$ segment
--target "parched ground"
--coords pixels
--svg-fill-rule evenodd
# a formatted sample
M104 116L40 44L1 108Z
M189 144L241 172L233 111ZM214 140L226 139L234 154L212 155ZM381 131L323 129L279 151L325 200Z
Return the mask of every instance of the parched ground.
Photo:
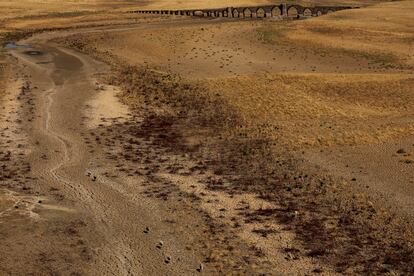
M134 15L121 16L114 10L104 10L112 5L85 5L85 11L59 16L10 19L2 22L7 38L15 36L14 27L23 35L48 27L59 31L34 36L30 43L51 41L50 46L60 45L83 53L108 65L111 70L95 74L88 89L79 89L88 99L83 103L76 93L65 103L83 107L83 113L67 117L71 129L60 126L72 139L74 149L80 148L100 186L85 184L93 199L85 205L80 195L77 207L99 211L103 201L109 200L120 209L84 214L73 231L67 229L73 218L58 224L63 229L54 232L57 239L67 231L81 241L69 254L73 263L102 264L104 248L108 239L112 247L118 241L107 238L106 233L126 233L116 238L128 246L115 256L128 260L117 263L119 270L108 267L104 271L135 271L135 264L159 255L152 252L153 233L169 233L166 250L173 255L173 274L188 270L188 274L203 270L209 274L236 272L248 274L402 274L413 274L414 242L412 219L414 132L413 123L413 44L412 1L379 4L358 10L345 11L309 20L287 22L211 20ZM60 263L46 255L33 264L43 267L53 263L51 273ZM88 233L95 222L104 242L96 243ZM140 4L153 8L185 5L159 1ZM146 258L134 251L142 240ZM156 205L155 221L144 211ZM141 237L137 240L128 240L128 231ZM129 222L137 214L147 220ZM117 217L110 217L111 212L124 215L127 220ZM199 2L188 2L185 7L197 6ZM105 231L108 221L117 224ZM47 253L59 252L57 244ZM115 8L130 9L129 3ZM141 231L144 225L151 225L150 230ZM60 246L71 241L61 240ZM125 206L115 200L125 200ZM90 61L87 68L96 66ZM92 269L77 272L91 273Z

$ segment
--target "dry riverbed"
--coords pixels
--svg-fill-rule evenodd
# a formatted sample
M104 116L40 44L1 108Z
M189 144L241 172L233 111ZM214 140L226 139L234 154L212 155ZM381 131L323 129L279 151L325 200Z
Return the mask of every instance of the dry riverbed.
M397 21L396 13L409 4L397 3L391 7L394 13L388 17L395 27L386 29L394 37L398 31L402 39L375 40L372 35L383 26L373 25L342 45L332 43L333 34L322 32L331 21L352 22L352 30L366 24L365 18L378 10L351 11L306 22L229 22L218 20L187 20L130 15L121 19L112 12L69 13L53 23L54 32L47 32L43 16L9 21L5 26L28 27L25 31L7 34L8 41L32 35L19 43L33 46L3 52L0 61L0 168L0 225L1 241L0 274L54 274L125 275L260 274L367 274L413 274L414 242L411 201L403 196L414 193L411 187L412 165L412 60L400 58L406 54L405 41L411 41L408 16L403 12ZM310 32L331 35L326 43L304 38ZM366 37L370 41L360 52L357 40ZM334 27L348 33L347 23ZM66 26L71 20L76 28ZM380 11L389 7L378 5Z

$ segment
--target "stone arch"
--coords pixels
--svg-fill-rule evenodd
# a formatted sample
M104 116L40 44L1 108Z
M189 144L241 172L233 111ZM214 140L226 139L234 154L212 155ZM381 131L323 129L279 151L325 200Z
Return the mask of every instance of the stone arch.
M273 7L271 11L271 16L273 17L280 16L282 14L280 8L278 7Z
M296 17L298 16L298 12L297 8L292 6L293 7L290 7L287 11L287 13L288 17Z
M249 8L245 8L243 11L244 17L250 18L251 16L252 18L252 12Z
M237 9L233 9L232 13L233 17L237 18L238 16L239 18L239 11Z
M303 15L308 17L312 16L312 12L309 8L305 8L303 12Z
M198 11L194 11L194 14L193 12L194 16L203 16L203 11L197 10Z
M332 9L328 9L327 14L333 13L334 11Z
M266 13L264 9L262 8L258 8L256 11L256 17L258 18L262 18L266 17Z

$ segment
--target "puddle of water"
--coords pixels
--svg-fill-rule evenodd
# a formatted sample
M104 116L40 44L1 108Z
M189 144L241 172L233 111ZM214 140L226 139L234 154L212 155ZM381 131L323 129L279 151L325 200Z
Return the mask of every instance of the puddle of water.
M24 53L31 56L39 56L43 54L42 52L38 51L27 51L25 52Z
M5 45L5 49L23 49L30 48L33 46L27 45L21 45L17 44L14 42L10 42Z

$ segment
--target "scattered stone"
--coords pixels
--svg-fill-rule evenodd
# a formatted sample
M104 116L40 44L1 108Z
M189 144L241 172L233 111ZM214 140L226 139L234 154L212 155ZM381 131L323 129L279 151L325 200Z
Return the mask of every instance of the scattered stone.
M161 249L163 246L164 245L163 241L159 241L159 242L156 247L159 249Z
M293 253L289 252L285 258L287 260L296 260L297 258Z
M196 270L201 273L204 269L204 267L203 263L200 263L198 268Z
M324 271L320 268L315 268L313 271L314 273L319 274L323 272Z
M401 148L396 152L399 154L405 154L406 153L405 149Z

